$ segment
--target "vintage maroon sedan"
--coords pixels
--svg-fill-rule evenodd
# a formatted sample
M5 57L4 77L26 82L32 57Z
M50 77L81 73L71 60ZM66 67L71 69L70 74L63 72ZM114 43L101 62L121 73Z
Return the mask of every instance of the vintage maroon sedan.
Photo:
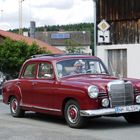
M102 61L98 58L93 56L81 55L37 55L30 59L25 62L22 67L19 75L18 79L6 81L3 87L2 93L3 97L3 102L10 105L11 114L15 117L20 117L24 115L25 111L31 111L50 114L55 115L64 116L69 126L76 128L82 127L85 123L87 118L91 118L103 116L123 116L128 122L133 123L140 123L140 80L132 79L119 79L115 77L110 76L105 66Z

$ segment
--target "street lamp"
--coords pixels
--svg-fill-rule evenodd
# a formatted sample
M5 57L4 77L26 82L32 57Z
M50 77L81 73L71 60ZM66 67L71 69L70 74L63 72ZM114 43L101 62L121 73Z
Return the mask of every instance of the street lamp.
M19 34L22 34L22 2L25 0L19 0Z

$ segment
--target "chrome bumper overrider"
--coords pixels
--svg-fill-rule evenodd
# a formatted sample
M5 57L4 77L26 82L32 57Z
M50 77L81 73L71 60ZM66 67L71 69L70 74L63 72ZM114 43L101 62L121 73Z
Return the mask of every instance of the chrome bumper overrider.
M140 105L133 105L131 106L118 107L112 108L107 108L95 110L80 110L80 115L82 116L89 117L92 116L90 117L95 116L102 116L107 115L120 114L134 112L139 112L140 110Z

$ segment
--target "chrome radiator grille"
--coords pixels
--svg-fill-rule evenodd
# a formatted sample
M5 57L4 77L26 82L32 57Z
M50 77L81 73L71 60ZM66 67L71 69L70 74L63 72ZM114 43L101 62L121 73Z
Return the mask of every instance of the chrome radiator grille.
M134 101L134 92L132 84L130 82L126 82L122 80L114 80L116 81L109 82L108 85L108 90L109 94L110 102L111 107L119 106L128 105L132 105Z

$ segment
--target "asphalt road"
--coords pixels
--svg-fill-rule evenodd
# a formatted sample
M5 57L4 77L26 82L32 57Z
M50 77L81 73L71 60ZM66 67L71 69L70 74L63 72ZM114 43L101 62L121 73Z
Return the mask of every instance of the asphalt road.
M96 119L89 121L88 125L86 128L82 129L75 129L69 128L66 124L65 120L62 118L55 117L44 115L39 115L32 112L27 112L24 118L14 118L10 115L9 106L8 106L4 104L0 101L0 140L119 140L139 140L140 138L140 124L136 125L131 125L126 122L123 118L124 117L113 118L109 117L104 117Z

